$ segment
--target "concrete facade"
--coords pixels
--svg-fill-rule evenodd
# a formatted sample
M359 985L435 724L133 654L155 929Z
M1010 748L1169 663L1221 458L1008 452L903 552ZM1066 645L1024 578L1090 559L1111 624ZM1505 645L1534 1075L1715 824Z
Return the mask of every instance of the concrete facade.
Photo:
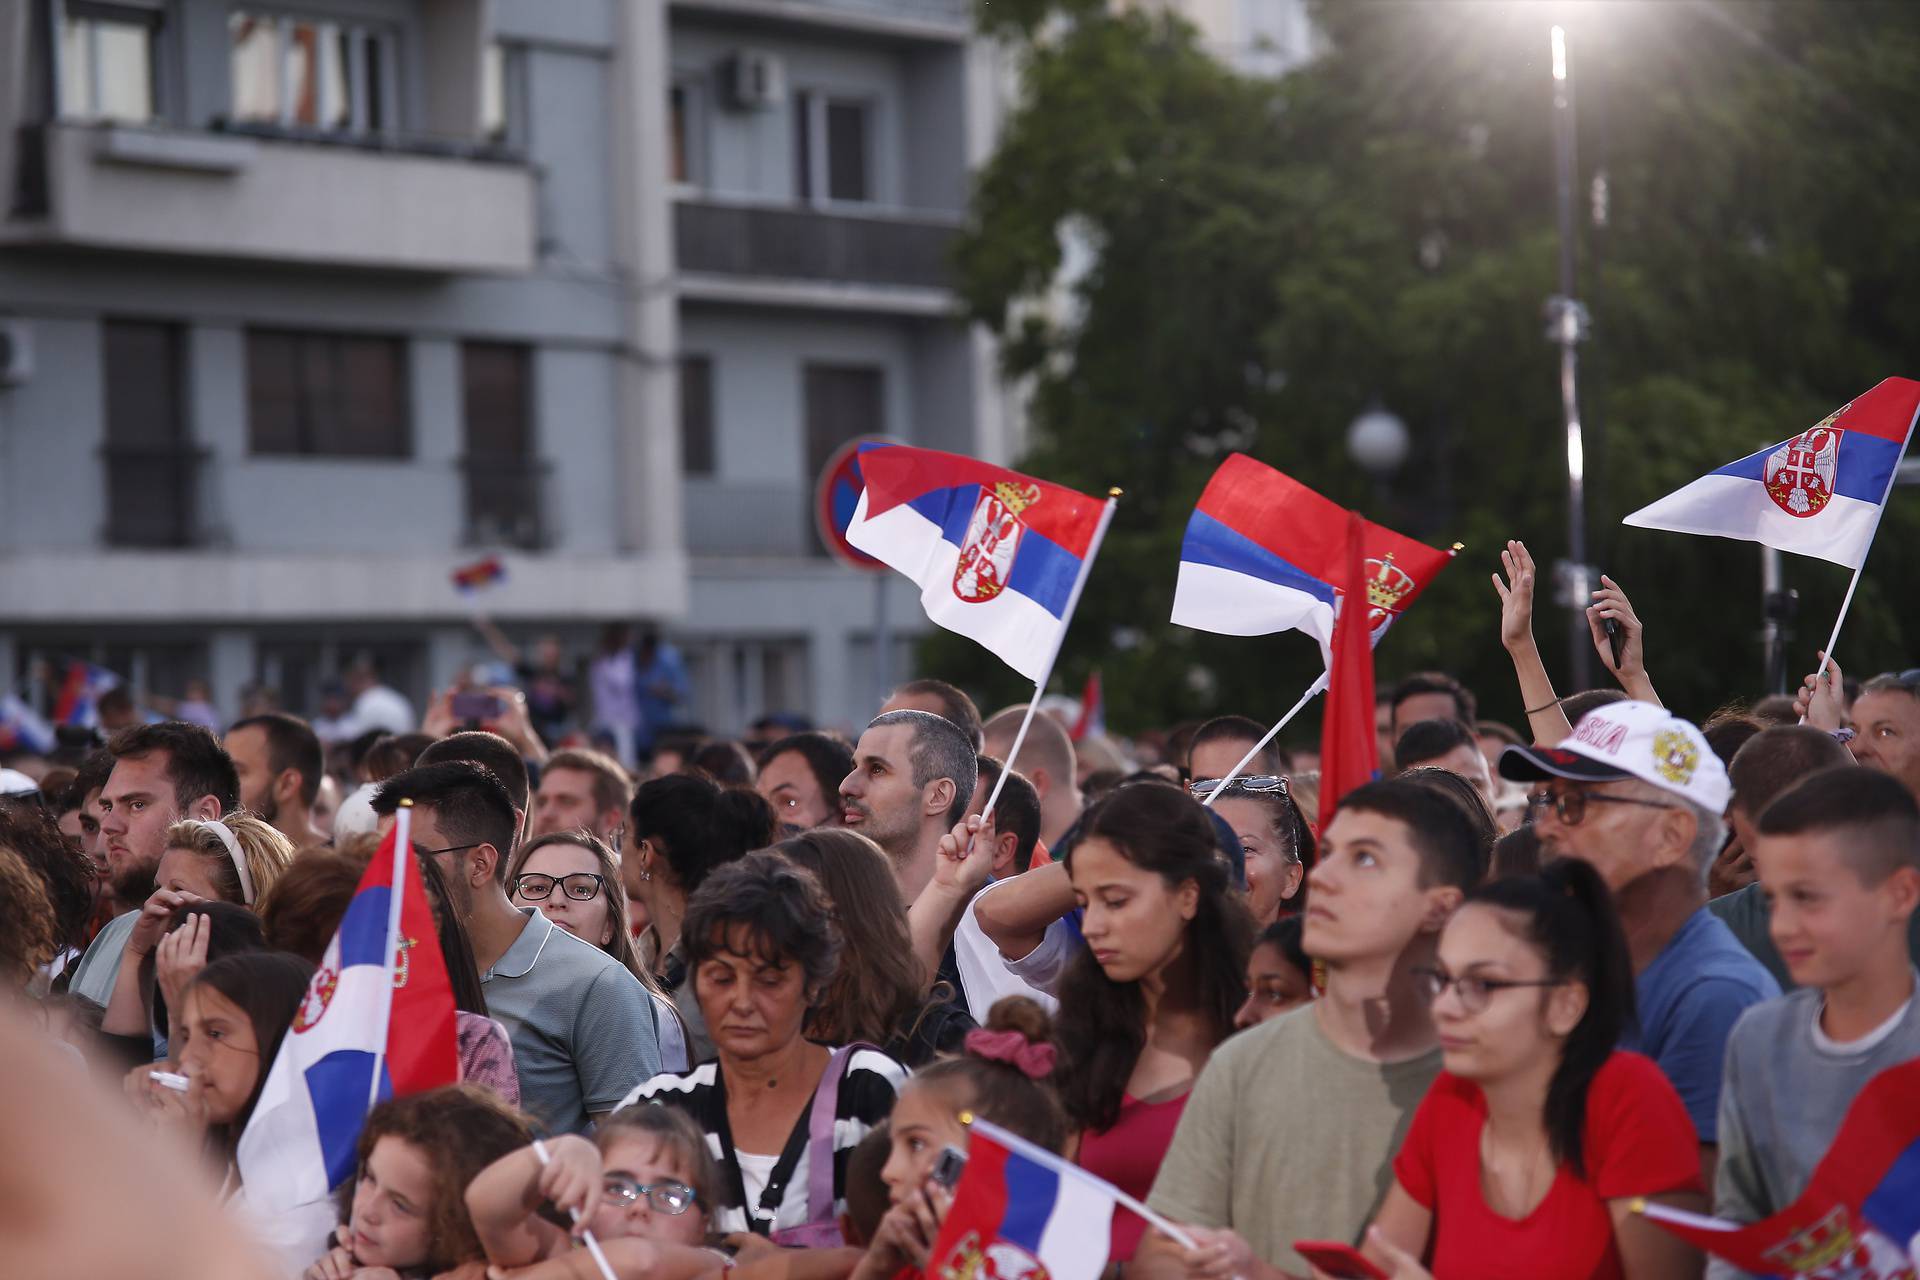
M372 649L416 704L484 652L448 575L460 563L498 552L508 578L477 601L516 640L557 631L580 653L607 620L655 620L688 656L698 693L690 717L723 733L770 709L851 725L871 712L874 583L819 555L811 528L807 370L854 369L879 379L879 430L908 441L1004 459L1011 435L989 343L958 319L942 256L998 117L996 55L970 36L967 0L128 0L150 23L150 112L88 111L113 63L67 25L60 0L0 0L0 334L30 346L30 358L0 380L0 676L17 680L34 657L89 657L161 695L206 676L229 714L247 683L277 685L291 710L312 711L319 683L356 650ZM289 452L260 446L255 335L266 331L362 340L399 354L404 444L387 457ZM469 364L476 344L505 344L522 354L530 445L510 488L531 510L531 534L501 542L476 527ZM235 120L240 31L337 42L354 127ZM179 438L134 448L110 435L113 344L128 325L171 342ZM688 355L711 368L711 468L686 475L679 368ZM896 680L923 617L904 583L889 592ZM125 497L152 489L178 536L129 535ZM743 103L733 75L743 53L775 77L776 94ZM818 189L843 175L857 133L861 192L850 200ZM824 121L837 103L833 142L802 143L801 113Z

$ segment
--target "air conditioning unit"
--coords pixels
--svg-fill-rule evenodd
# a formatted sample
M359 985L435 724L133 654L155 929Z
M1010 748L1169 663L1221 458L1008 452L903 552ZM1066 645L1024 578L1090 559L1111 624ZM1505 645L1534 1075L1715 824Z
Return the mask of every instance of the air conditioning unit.
M743 111L763 111L772 109L783 101L786 95L786 79L784 63L777 55L763 51L741 49L731 55L722 66L721 74L726 102L731 109Z
M17 386L27 381L33 370L33 353L30 328L26 321L15 319L0 319L0 387Z

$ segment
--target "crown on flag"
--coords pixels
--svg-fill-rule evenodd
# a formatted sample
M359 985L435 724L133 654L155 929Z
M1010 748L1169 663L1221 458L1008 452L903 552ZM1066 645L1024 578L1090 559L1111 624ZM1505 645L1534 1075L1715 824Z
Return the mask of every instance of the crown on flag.
M1378 562L1380 566L1378 573L1369 576L1366 583L1366 592L1369 606L1371 610L1393 611L1399 603L1416 585L1412 577L1393 563L1393 552L1387 552Z
M1013 514L1017 516L1040 500L1041 492L1037 485L1029 484L1023 488L1006 481L994 483L993 492L996 498Z

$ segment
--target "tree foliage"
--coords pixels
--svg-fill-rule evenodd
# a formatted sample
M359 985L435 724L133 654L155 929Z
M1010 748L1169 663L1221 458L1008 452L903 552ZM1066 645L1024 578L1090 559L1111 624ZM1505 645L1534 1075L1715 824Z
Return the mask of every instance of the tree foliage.
M978 186L958 259L968 309L1002 338L1006 371L1031 387L1030 471L1093 492L1118 484L1127 493L1062 655L1059 688L1103 670L1115 727L1128 731L1225 710L1277 715L1314 674L1318 654L1303 636L1229 640L1168 625L1181 531L1197 494L1224 453L1238 447L1408 534L1468 548L1381 646L1380 675L1443 666L1477 686L1490 712L1519 718L1488 576L1507 537L1524 537L1543 564L1565 553L1566 489L1555 352L1544 337L1543 301L1558 285L1546 7L1511 3L1320 4L1314 12L1324 51L1284 79L1251 79L1216 62L1179 19L1090 0L993 0L980 6L984 29L1012 44L1023 95ZM1592 559L1624 584L1647 622L1654 677L1673 706L1694 715L1761 691L1759 556L1755 545L1622 528L1620 516L1720 464L1803 429L1888 374L1920 375L1920 149L1900 124L1920 111L1920 8L1862 3L1638 4L1577 5L1568 18L1579 109L1580 293L1595 318L1583 365ZM1897 493L1839 647L1843 665L1860 674L1913 662L1920 647L1920 499ZM1382 493L1346 454L1347 424L1376 401L1410 424L1414 453ZM1788 556L1788 580L1803 596L1791 666L1806 668L1831 623L1848 575L1825 563ZM928 665L996 696L1019 697L1019 682L969 642L944 634L929 640ZM1565 617L1543 594L1535 632L1568 693ZM1091 248L1091 263L1060 285L1074 245ZM1604 173L1605 225L1592 217L1592 179Z

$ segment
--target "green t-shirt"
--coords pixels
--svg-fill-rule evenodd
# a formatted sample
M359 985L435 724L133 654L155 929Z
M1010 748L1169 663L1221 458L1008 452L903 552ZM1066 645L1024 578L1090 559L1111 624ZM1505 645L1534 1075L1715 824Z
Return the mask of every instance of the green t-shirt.
M1388 1065L1351 1057L1326 1038L1310 1004L1235 1036L1217 1048L1195 1084L1148 1200L1149 1206L1178 1222L1233 1229L1246 1239L1256 1255L1284 1270L1304 1276L1309 1266L1291 1248L1297 1239L1359 1241L1393 1181L1392 1163L1419 1103L1441 1068L1440 1050Z

